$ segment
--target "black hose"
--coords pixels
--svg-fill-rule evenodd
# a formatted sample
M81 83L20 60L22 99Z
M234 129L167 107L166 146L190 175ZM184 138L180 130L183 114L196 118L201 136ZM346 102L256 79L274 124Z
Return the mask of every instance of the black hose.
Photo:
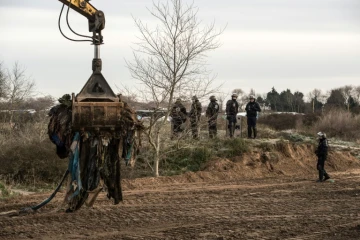
M68 10L67 9L66 20L67 24L69 29L75 34L81 37L89 38L93 39L93 37L80 34L76 33L71 27L69 23L68 17L71 3L71 1L69 1Z
M20 213L26 213L32 210L35 211L46 205L48 203L54 198L56 194L60 189L64 181L69 173L69 170L66 170L60 183L55 190L50 196L50 197L44 200L44 201L37 205L26 208L22 208L20 211Z
M71 41L80 42L94 42L91 40L80 40L72 39L68 37L63 33L61 29L60 22L64 6L66 5L64 4L63 4L59 17L58 22L58 26L60 31L64 38L65 38Z

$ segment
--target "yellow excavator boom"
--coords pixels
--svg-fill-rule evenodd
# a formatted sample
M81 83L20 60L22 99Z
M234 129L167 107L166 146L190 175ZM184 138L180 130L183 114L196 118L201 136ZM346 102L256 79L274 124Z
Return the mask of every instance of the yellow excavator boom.
M103 12L99 10L97 10L94 6L89 3L89 0L58 0L64 4L87 18L89 23L89 32L93 32L95 37L96 33L100 34L100 37L97 38L99 39L93 43L97 44L102 43L102 39L101 32L105 27L105 16Z
M70 8L71 8L89 19L94 17L95 14L98 10L87 1L83 0L58 0L61 2L66 5L69 5L70 3Z

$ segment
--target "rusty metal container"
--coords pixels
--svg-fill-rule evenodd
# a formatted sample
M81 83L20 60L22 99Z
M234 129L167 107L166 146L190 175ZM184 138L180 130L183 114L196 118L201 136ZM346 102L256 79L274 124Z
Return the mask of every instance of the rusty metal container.
M121 113L124 107L124 104L118 96L116 96L103 76L100 71L94 71L78 95L72 94L72 127L74 131L85 130L116 130L121 128Z

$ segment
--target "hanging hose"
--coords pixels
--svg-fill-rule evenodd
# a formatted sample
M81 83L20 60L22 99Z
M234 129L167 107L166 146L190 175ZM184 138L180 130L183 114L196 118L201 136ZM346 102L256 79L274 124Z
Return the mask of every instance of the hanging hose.
M63 36L65 38L71 41L80 42L94 42L91 40L80 40L72 39L66 36L62 31L60 23L61 18L63 10L65 5L63 4L61 11L59 15L58 23L58 27L60 31L60 32Z
M19 211L20 215L22 213L28 213L30 211L35 211L46 205L48 203L54 198L56 194L60 189L64 181L69 173L69 170L66 170L60 183L55 190L50 196L50 197L44 200L44 201L37 205L25 208L23 208Z
M71 3L71 1L69 1L67 12L66 16L66 20L68 28L75 34L78 36L82 37L87 38L93 39L93 37L80 34L76 33L71 27L69 23L68 17Z

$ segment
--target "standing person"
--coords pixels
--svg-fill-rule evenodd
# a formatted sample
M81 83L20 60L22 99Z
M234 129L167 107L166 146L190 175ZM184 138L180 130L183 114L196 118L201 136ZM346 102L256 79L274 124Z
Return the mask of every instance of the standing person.
M175 137L179 137L179 134L184 130L182 126L182 124L186 122L186 118L187 114L186 109L183 105L180 98L177 98L173 106L171 111L170 116L172 119L172 139Z
M232 99L227 101L226 106L226 113L228 122L229 136L232 138L234 135L235 127L237 120L236 121L236 116L238 112L239 104L237 101L237 99L238 95L235 93L233 93L231 97Z
M259 104L255 101L255 97L252 95L251 94L249 98L250 100L247 104L245 109L246 111L247 120L248 130L248 138L252 138L252 131L253 133L253 138L255 139L257 136L257 127L256 129L257 116L258 112L261 112L261 109Z
M217 133L217 118L219 110L219 106L217 102L217 100L215 96L210 96L209 101L210 99L210 102L207 108L206 113L206 117L208 118L209 136L211 138L212 138L216 137Z
M191 109L189 114L192 132L192 136L194 139L198 139L199 137L199 126L201 115L202 110L202 106L197 97L195 96L192 97L192 102Z
M319 173L319 180L318 178L317 182L322 182L327 180L331 178L330 177L327 173L324 168L325 160L327 159L328 149L328 142L326 138L326 134L322 132L317 133L317 134L319 141L318 146L315 152L318 158L317 167L317 169Z

